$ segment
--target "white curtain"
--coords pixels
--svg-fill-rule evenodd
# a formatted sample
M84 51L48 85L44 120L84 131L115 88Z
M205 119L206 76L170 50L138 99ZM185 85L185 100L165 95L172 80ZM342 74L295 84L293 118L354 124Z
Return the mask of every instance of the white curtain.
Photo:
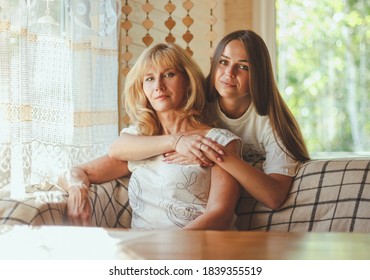
M10 189L14 193L22 193L27 185L46 182L54 183L61 173L72 166L95 158L107 152L107 146L117 137L118 127L117 95L118 59L118 40L117 22L120 11L119 1L107 0L0 0L0 190Z

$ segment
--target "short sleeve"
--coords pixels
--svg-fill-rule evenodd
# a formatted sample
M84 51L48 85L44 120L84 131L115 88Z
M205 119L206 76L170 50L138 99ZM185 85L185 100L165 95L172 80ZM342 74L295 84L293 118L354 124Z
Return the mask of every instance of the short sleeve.
M210 131L206 136L212 139L222 145L225 146L229 143L234 140L236 140L238 144L238 151L240 156L242 157L242 143L241 138L228 130L224 129L213 128Z
M275 142L266 147L266 159L263 164L263 169L266 174L276 173L279 174L290 176L292 177L296 175L298 168L300 162L296 160L291 157L281 149L277 142Z
M126 133L134 135L139 135L139 131L137 126L133 125L129 125L131 126L122 129L120 133L120 135L124 133Z

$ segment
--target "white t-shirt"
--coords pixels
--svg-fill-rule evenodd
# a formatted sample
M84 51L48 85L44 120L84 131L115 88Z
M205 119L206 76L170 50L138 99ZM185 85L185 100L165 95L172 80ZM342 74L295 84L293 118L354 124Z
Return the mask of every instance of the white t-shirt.
M133 161L128 161L128 167L132 174L130 179L128 188L129 202L133 212L131 226L135 229L175 229L182 228L202 214L206 209L211 183L211 168L205 168L198 165L186 165L168 164L162 161L164 155L158 155L145 160ZM233 140L238 140L241 150L241 139L232 133L226 130L212 128L206 135L224 146ZM121 133L125 132L137 135L137 131L133 125L128 128L123 129Z
M259 116L252 103L242 117L235 119L228 118L220 109L218 101L214 101L209 107L210 118L216 121L217 126L231 131L240 137L243 142L243 159L247 162L258 167L262 162L262 169L267 174L276 173L291 176L295 176L298 169L299 162L289 156L280 148L284 146L279 139L280 147L275 137L268 116Z

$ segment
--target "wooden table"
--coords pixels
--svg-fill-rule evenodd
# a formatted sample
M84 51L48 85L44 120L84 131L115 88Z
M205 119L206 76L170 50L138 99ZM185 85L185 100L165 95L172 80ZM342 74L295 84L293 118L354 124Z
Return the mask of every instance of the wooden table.
M185 260L203 259L207 260L211 259L218 260L323 260L327 259L334 260L358 260L365 259L370 260L370 234L350 233L313 233L256 232L248 231L239 232L235 231L157 231L144 236L121 243L120 248L121 252L125 252L133 255L139 258L148 259L176 260L180 259Z
M370 260L370 234L362 233L301 233L230 231L141 231L79 227L55 226L48 226L32 228L24 226L0 226L0 259L124 259L179 260L321 260L329 259L334 260Z

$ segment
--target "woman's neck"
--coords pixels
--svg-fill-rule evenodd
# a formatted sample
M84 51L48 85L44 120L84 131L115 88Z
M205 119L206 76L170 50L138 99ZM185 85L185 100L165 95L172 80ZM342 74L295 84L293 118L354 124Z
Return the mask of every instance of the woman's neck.
M175 134L186 133L202 129L206 129L209 127L205 125L195 127L187 118L181 118L178 114L168 113L158 113L158 118L162 126L163 130L163 134L167 135L170 134Z
M224 98L220 96L218 99L218 101L221 111L229 118L233 119L237 119L244 115L244 114L248 109L251 103L251 99L250 95L246 95L238 98Z

